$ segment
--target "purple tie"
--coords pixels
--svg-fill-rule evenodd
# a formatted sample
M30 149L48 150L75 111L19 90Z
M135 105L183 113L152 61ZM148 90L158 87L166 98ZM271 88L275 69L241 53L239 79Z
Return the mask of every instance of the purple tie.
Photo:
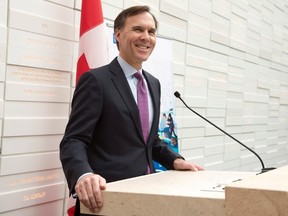
M138 72L133 75L138 79L137 90L137 96L138 106L140 117L141 125L142 127L142 131L145 142L146 144L149 134L149 119L148 100L147 91L143 76L139 73L141 72Z

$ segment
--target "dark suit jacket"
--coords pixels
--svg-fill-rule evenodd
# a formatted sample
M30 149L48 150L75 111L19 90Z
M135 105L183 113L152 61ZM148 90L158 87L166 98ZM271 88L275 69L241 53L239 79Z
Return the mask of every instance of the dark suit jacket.
M142 175L146 174L148 163L152 172L156 172L152 160L159 162L168 169L173 169L173 161L180 156L173 151L163 142L159 138L157 134L160 114L160 84L158 80L150 74L144 71L142 71L147 81L153 102L154 116L150 134L147 145L144 142L142 134L138 108L126 78L116 58L111 63L100 68L94 69L84 74L80 79L76 87L72 103L72 109L63 139L60 145L60 157L70 190L72 192L77 181L80 176L85 173L90 172L96 173L102 176L109 182Z

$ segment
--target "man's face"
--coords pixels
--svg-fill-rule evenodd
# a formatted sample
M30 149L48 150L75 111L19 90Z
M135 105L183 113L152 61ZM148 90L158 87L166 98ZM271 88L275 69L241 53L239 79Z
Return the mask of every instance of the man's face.
M116 31L115 34L117 40L119 44L119 51L120 55L125 61L131 65L136 69L140 69L143 61L146 61L152 52L155 46L156 42L156 34L155 23L153 17L147 12L126 18L125 26L121 29Z

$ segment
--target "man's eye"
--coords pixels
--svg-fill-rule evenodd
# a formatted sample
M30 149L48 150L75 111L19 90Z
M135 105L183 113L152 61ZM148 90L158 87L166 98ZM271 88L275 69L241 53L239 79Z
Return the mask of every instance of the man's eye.
M142 29L138 28L132 29L136 32L142 32Z
M155 36L155 31L149 31L149 34L153 36Z

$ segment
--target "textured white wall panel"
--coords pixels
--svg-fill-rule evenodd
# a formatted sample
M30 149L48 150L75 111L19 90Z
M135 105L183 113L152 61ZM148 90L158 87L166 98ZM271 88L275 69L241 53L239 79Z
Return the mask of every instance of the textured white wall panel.
M208 100L208 107L219 108L225 108L226 106L226 101L227 93L223 91L221 91L210 89L212 90L208 90L208 96L207 94Z
M162 11L176 17L181 19L186 20L188 19L188 0L177 0L171 1L167 0L164 0L160 1L160 11Z
M0 25L0 62L1 66L0 70L1 68L0 75L0 81L4 81L5 72L4 68L6 61L6 54L7 48L6 50L7 38L7 28L4 26Z
M132 0L132 1L130 0L126 1L128 0L123 0L123 4L123 8L125 8L135 5L149 5L152 9L152 10L156 9L158 12L159 8L160 0ZM109 0L110 4L114 5L114 1L113 0ZM107 2L109 1L107 0L106 0ZM120 1L121 2L122 0ZM119 5L120 7L120 4Z
M228 37L230 32L230 20L218 14L213 13L211 17L211 31L215 32L221 35Z
M5 86L4 88L4 82L0 82L0 100L3 100L4 98L4 90Z
M219 52L223 54L227 55L232 51L230 51L231 49L227 46L220 43L215 42L211 40L210 42L210 46L209 49L214 52ZM239 52L238 50L237 52Z
M212 2L209 0L190 0L189 3L189 11L202 17L209 19L211 18L212 10Z
M71 8L64 7L58 4L54 4L48 1L38 0L24 0L26 1L18 0L10 0L9 3L9 9L13 11L13 10L23 12L40 17L44 17L53 20L62 21L60 22L66 23L73 24L74 14L73 10L71 10ZM64 2L63 1L63 0L60 0L62 1L56 3Z
M59 200L64 198L64 183L56 183L58 184L53 184L48 186L36 188L32 188L25 190L14 192L7 193L2 195L0 195L0 200L1 204L0 211L3 212L10 211L16 209L18 209L29 206L42 204L44 203L48 203L52 201ZM59 212L59 210L51 210L51 211L47 209L49 213L54 212ZM36 214L35 213L34 211L32 215ZM10 201L13 200L13 202Z
M43 69L39 68L24 67L8 65L6 71L6 81L10 82L19 83L36 84L53 86L57 86L70 87L70 73L60 71L50 70Z
M186 44L184 42L174 41L173 42L173 62L178 62L184 64L185 64L186 52L185 54L186 50ZM288 39L287 41L287 55L288 53ZM185 71L186 70L183 70L183 74Z
M186 76L185 79L185 83L184 83L186 95L193 96L193 95L199 97L206 97L207 95L207 88L208 84L207 79L200 77Z
M2 0L0 3L0 25L6 26L7 24L7 17L8 9L7 11L8 5L8 0Z
M203 164L204 162L204 149L202 148L193 148L195 149L190 149L189 151L189 149L184 152L183 153L183 157L184 157L188 160L192 160L196 162L194 163Z
M101 0L105 22L110 25L121 9L134 5L148 4L159 21L158 34L171 40L173 47L173 62L172 62L174 89L178 91L189 106L259 153L267 166L278 167L288 164L288 8L288 4L286 0L264 1L257 0L241 1L219 0L135 0ZM71 97L75 87L75 74L78 55L79 25L80 20L81 0L9 0L1 0L0 5L0 130L1 137L0 173L8 178L13 173L45 172L51 169L60 167L57 150L69 113ZM257 171L261 169L261 164L255 156L230 138L226 136L190 111L175 97L177 128L180 152L186 159L202 164L209 170L230 170ZM0 211L3 216L40 214L44 211L51 215L66 215L66 210L69 206L68 199L52 200L57 198L53 196L47 204L44 198L37 206L32 202L23 205L23 209L10 209L4 213ZM67 196L67 187L63 184L54 190ZM19 164L24 164L24 168L15 165L15 161ZM31 186L23 184L23 190ZM39 184L40 191L43 184ZM36 187L35 194L39 192Z
M223 133L219 130L212 126L206 126L205 129L205 134L203 135L208 136L214 136L223 135ZM213 120L213 118L209 118L211 122L212 120L213 122L213 123L219 127L219 128L224 129L223 126L224 124L222 119L221 121L214 118Z
M210 108L208 108L206 112L206 116L209 117L225 117L226 115L226 109Z
M69 41L59 39L46 36L39 35L34 33L30 33L18 30L10 29L9 31L7 64L13 64L27 66L32 66L43 68L59 70L67 71L71 71L73 48L73 43Z
M13 210L1 213L1 216L8 216L27 215L43 215L43 214L45 211L46 215L64 215L66 216L68 214L63 214L63 201L61 200L58 200L54 201L45 203L41 203L41 205L38 204L36 205L29 206L24 208L18 209L13 208Z
M26 118L4 118L3 129L3 136L15 136L42 135L63 134L68 118L38 118L28 117Z
M74 4L75 10L80 11L81 9L82 0L74 0ZM102 1L104 2L105 0ZM117 2L118 2L118 1L117 0ZM79 24L79 23L78 22L78 24Z
M0 127L1 131L0 132L0 137L2 138L3 125L2 127L3 123L3 118L0 118L0 125L1 123ZM0 146L2 149L2 140L1 138ZM0 163L0 165L1 165L1 164Z
M166 35L167 37L171 37L176 39L177 40L184 41L186 40L187 32L187 22L184 21L173 16L169 16L169 15L163 12L159 14L159 18L159 26L158 33L161 35Z
M205 68L207 69L209 66L209 51L206 49L205 49L191 45L187 45L186 54L186 64L190 66L196 67Z
M54 2L54 3L69 7L69 8L73 8L74 6L74 0L49 0L50 2Z
M20 155L6 156L1 156L0 159L1 170L0 172L1 176L4 175L8 175L22 173L37 171L53 169L60 168L61 166L59 159L59 155L58 152L48 152L46 153L24 154Z
M196 97L192 96L192 97L187 96L186 98L185 96L185 100L188 105L189 103L189 106L193 108L194 106L194 108L197 107L206 107L207 105L207 101L206 97ZM192 114L190 111L189 112Z
M102 4L102 8L104 4L105 6L105 3L109 4L122 9L124 5L124 2L126 1L122 0L116 0L118 1L110 0L101 0ZM150 0L149 2L148 0L146 4L150 4L149 5L153 3L154 4L159 4L159 1L157 0L154 1ZM80 2L82 0L76 0L76 2ZM128 2L130 2L129 0ZM132 0L131 2L133 2ZM104 10L103 12L105 12Z
M34 136L12 137L4 137L2 140L2 155L24 154L31 153L35 153L53 151L58 151L59 147L59 144L62 138L62 135L45 135L43 136Z
M230 46L231 45L232 47L232 39L231 39L228 37L222 34L218 33L214 31L211 31L211 41L222 44L226 46ZM240 48L238 47L233 47L236 48Z
M44 117L42 116L51 117L61 117L69 115L69 111L70 105L65 103L55 103L35 102L35 103L19 101L6 101L5 104L5 117Z
M182 139L181 148L183 151L191 149L196 149L200 148L203 149L203 153L204 152L203 143L205 142L205 138L201 136L202 137L195 137L195 138L193 137ZM195 151L195 155L197 155L196 153ZM204 155L205 154L201 155L204 156Z
M2 120L4 113L3 114L4 109L4 101L2 97L0 100L0 117Z
M216 0L212 2L212 10L214 13L219 15L225 18L230 19L231 11L231 2L226 0Z
M204 136L205 134L205 128L203 127L198 127L194 128L184 128L181 130L182 134L181 132L181 137L183 137L183 139L191 137L195 137Z
M175 74L184 76L185 74L185 65L182 63L178 62L174 62L172 65L172 70L174 73Z
M9 14L10 27L40 34L56 37L63 38L61 39L73 40L74 35L74 31L73 20L71 20L71 23L63 23L59 21L51 20L41 17L36 16L19 11L15 11L11 10Z
M247 21L246 19L247 15L248 6L246 1L233 1L231 5L231 10L232 16L231 14L231 19L235 19L235 18L234 14L235 15L239 16L236 20L240 18L241 19L243 20L241 21L245 26Z
M64 175L62 170L60 169L54 169L52 170L42 171L13 175L1 176L0 181L0 191L4 193L15 191L23 190L24 186L26 188L32 188L38 186L42 186L54 184L59 183L63 183L64 181L63 179Z
M69 88L54 86L44 86L38 85L22 84L14 83L10 82L12 83L7 83L5 90L5 97L7 100L11 100L32 101L36 101L49 102L47 101L56 102L69 102L70 96L70 92Z
M184 120L183 118L183 125L181 125L185 128L186 127L204 127L205 125L205 121L201 119L197 118L199 117L194 117L196 116L192 113L193 114L189 114L192 116L186 116Z
M209 48L210 44L210 30L208 29L203 28L202 26L196 25L192 23L188 23L188 31L187 42L190 44L192 44L207 48Z

